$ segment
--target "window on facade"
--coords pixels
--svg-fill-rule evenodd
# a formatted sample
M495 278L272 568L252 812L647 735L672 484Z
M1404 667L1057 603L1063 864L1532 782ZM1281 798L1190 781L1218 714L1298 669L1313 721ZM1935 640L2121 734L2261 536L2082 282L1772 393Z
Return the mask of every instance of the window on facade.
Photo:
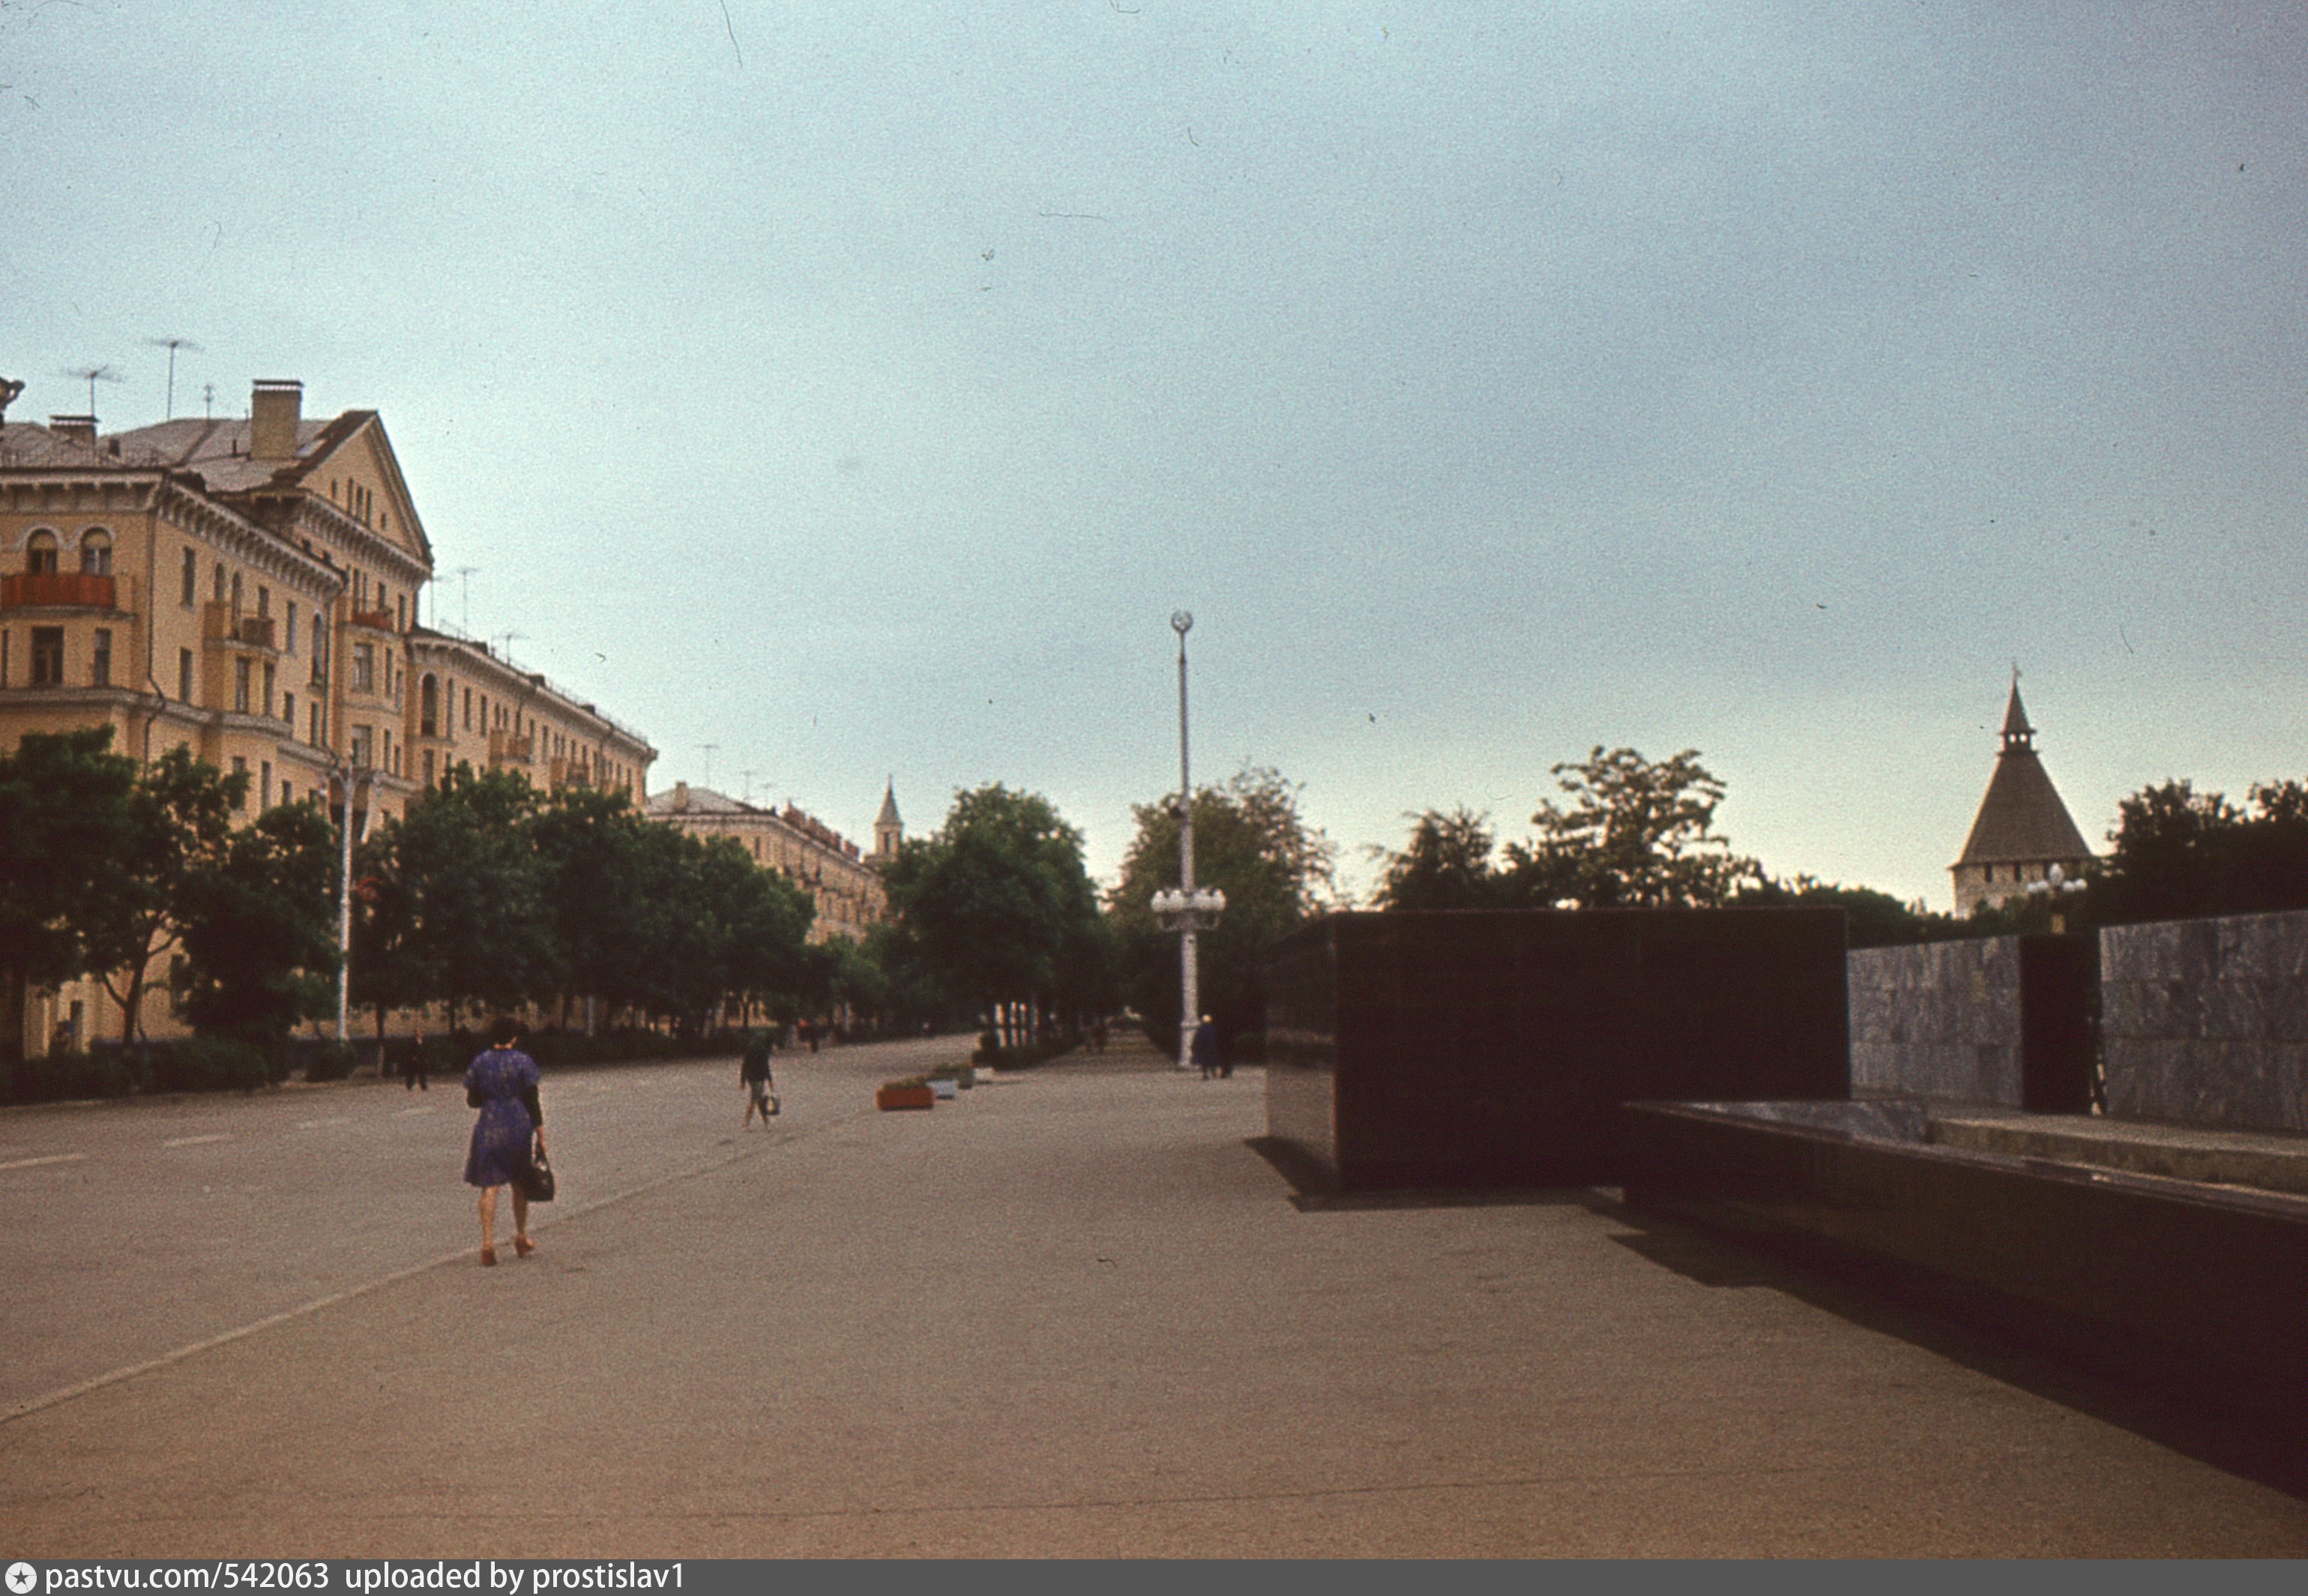
M286 603L284 631L286 653L293 655L297 649L298 604L291 600Z
M98 628L92 634L90 673L91 685L101 687L111 686L112 640L114 635L109 628Z
M264 809L271 807L272 767L268 760L260 763L259 795L259 809Z
M407 599L405 594L395 598L395 608L398 629L405 632L407 628Z
M62 627L36 627L30 628L30 680L33 686L54 686L62 685L64 677L64 632Z
M263 666L263 712L267 718L271 718L275 701L276 667L269 662Z
M282 694L280 719L290 728L290 734L293 738L296 718L296 697L293 692Z
M261 618L270 618L270 588L260 583L257 589L256 606L256 615Z
M352 686L356 691L369 692L375 691L375 654L374 645L366 643L356 643L352 671Z
M226 600L228 593L228 573L220 561L212 573L212 600L221 603Z
M252 661L245 656L235 660L234 710L240 713L249 713L252 695Z
M421 755L423 784L429 789L435 784L435 757L434 750L426 749Z
M180 580L180 603L191 607L197 600L197 554L194 548L187 547L183 550Z
M244 583L241 573L234 572L230 580L230 604L233 614L237 617L243 608Z
M189 649L180 649L178 663L178 697L180 702L189 704L192 701L194 662L194 651Z
M46 531L33 532L28 542L26 571L32 574L52 574L57 572L58 545L55 534Z
M438 684L434 677L427 675L421 680L419 695L420 724L420 734L426 738L438 736Z
M366 768L372 764L372 731L370 726L357 725L351 729L349 739L349 755L352 763L357 767Z
M81 542L80 568L83 574L104 576L113 574L113 552L110 534L100 529L90 529L82 533Z
M325 618L317 613L312 617L312 636L310 685L316 687L325 687L327 681L327 634Z
M352 573L352 588L353 608L357 611L366 609L367 586L367 578L365 573L357 570Z
M320 703L316 703L308 707L309 732L308 740L315 748L323 745L323 707Z
M231 761L233 774L241 778L240 794L236 803L236 808L245 808L247 805L247 789L246 785L247 763L245 757L235 755Z
M468 687L463 692L462 714L462 725L464 729L469 730L472 729L473 720L473 697L471 690Z

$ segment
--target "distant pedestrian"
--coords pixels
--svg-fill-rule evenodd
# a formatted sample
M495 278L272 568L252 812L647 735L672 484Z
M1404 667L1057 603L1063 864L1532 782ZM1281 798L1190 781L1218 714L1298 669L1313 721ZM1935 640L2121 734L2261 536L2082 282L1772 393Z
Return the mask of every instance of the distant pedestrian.
M404 1073L405 1090L422 1090L429 1092L429 1060L426 1036L420 1030L415 1036Z
M740 1070L741 1085L749 1092L749 1102L740 1128L749 1128L757 1112L766 1131L768 1120L776 1110L772 1091L773 1081L770 1062L771 1045L767 1032L756 1032L751 1036L744 1050Z
M1221 1066L1219 1041L1217 1029L1210 1016L1204 1014L1194 1031L1190 1046L1190 1055L1193 1061L1200 1069L1202 1079L1209 1080L1219 1072Z
M535 1157L545 1151L538 1065L517 1047L521 1029L513 1018L502 1014L492 1021L490 1047L474 1057L464 1075L469 1106L481 1110L473 1131L464 1179L479 1189L478 1213L482 1238L481 1264L495 1265L494 1227L499 1190L511 1186L517 1255L526 1256L536 1249L526 1229L530 1203L522 1182Z

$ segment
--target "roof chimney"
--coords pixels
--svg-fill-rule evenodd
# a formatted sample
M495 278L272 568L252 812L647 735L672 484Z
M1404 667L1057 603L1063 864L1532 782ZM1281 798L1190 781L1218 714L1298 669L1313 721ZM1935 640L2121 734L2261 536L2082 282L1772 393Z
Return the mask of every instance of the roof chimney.
M672 807L677 812L686 811L689 806L689 789L686 781L676 781Z
M57 436L91 449L95 447L97 440L98 420L94 415L50 415L49 430Z
M253 384L249 456L252 460L287 462L296 458L300 418L302 384L300 380L259 379Z

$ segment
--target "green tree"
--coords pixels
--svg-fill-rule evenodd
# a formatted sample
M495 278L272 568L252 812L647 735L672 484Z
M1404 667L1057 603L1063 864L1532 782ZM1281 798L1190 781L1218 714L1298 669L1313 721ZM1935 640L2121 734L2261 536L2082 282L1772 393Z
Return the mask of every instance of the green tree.
M547 877L528 829L539 801L528 781L510 772L473 772L460 764L410 807L404 820L387 823L368 855L365 878L377 884L382 899L363 912L381 911L376 952L387 962L368 998L396 1006L436 996L449 1005L452 1022L468 1009L512 1006L557 992L559 972L547 899ZM353 978L366 981L357 956Z
M0 1001L0 1045L12 1058L20 1048L26 996L30 986L54 986L103 964L108 927L136 893L132 865L138 833L135 762L109 752L111 728L103 727L60 734L26 733L13 752L0 755L0 982L4 982L4 1001Z
M1433 808L1413 816L1410 836L1402 850L1372 850L1385 863L1374 901L1382 910L1468 910L1505 906L1510 897L1510 882L1494 867L1495 837L1486 815L1474 814L1461 806L1447 813Z
M1198 936L1198 995L1225 1040L1263 1028L1263 958L1274 942L1338 902L1334 846L1320 830L1307 825L1298 807L1299 788L1271 769L1247 765L1223 786L1201 788L1194 795L1195 884L1224 892L1227 904L1217 927ZM1137 829L1109 902L1128 996L1158 1045L1174 1048L1181 1016L1178 938L1160 927L1150 907L1155 892L1179 884L1180 817L1174 799L1132 807Z
M122 1041L134 1041L150 963L179 945L187 913L186 886L220 864L231 834L233 815L245 800L250 780L245 772L228 775L182 746L171 749L140 772L130 798L131 824L116 891L93 900L97 924L91 936L90 962L122 1013Z
M337 852L332 827L309 805L287 805L270 809L233 835L216 863L194 873L185 884L184 965L171 977L193 1024L201 1033L278 1045L298 1022L331 1013L337 962L333 892Z
M904 847L886 875L891 902L938 985L989 1013L998 1005L1021 1004L1037 1014L1072 1008L1087 997L1099 972L1089 967L1096 944L1097 894L1082 863L1082 838L1044 798L996 783L959 794L941 831Z
M1754 860L1731 852L1727 840L1712 831L1713 816L1727 790L1690 748L1658 763L1646 760L1633 748L1606 750L1598 745L1587 761L1551 767L1569 801L1544 800L1531 820L1537 832L1529 844L1510 844L1507 868L1517 901L1542 905L1568 901L1586 908L1719 906L1763 878Z

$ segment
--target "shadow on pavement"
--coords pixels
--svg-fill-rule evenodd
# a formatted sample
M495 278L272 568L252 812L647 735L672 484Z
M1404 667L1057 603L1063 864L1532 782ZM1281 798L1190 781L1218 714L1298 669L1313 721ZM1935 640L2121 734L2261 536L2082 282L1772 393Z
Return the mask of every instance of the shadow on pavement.
M2127 1382L2080 1365L2038 1333L2039 1327L1971 1293L1901 1266L1751 1246L1664 1217L1630 1209L1606 1194L1586 1193L1591 1211L1629 1229L1611 1240L1649 1262L1709 1289L1771 1289L1873 1333L1902 1341L1978 1373L2295 1498L2308 1499L2308 1449L2287 1424L2188 1392ZM2170 1369L2143 1367L2143 1374L2169 1376Z

